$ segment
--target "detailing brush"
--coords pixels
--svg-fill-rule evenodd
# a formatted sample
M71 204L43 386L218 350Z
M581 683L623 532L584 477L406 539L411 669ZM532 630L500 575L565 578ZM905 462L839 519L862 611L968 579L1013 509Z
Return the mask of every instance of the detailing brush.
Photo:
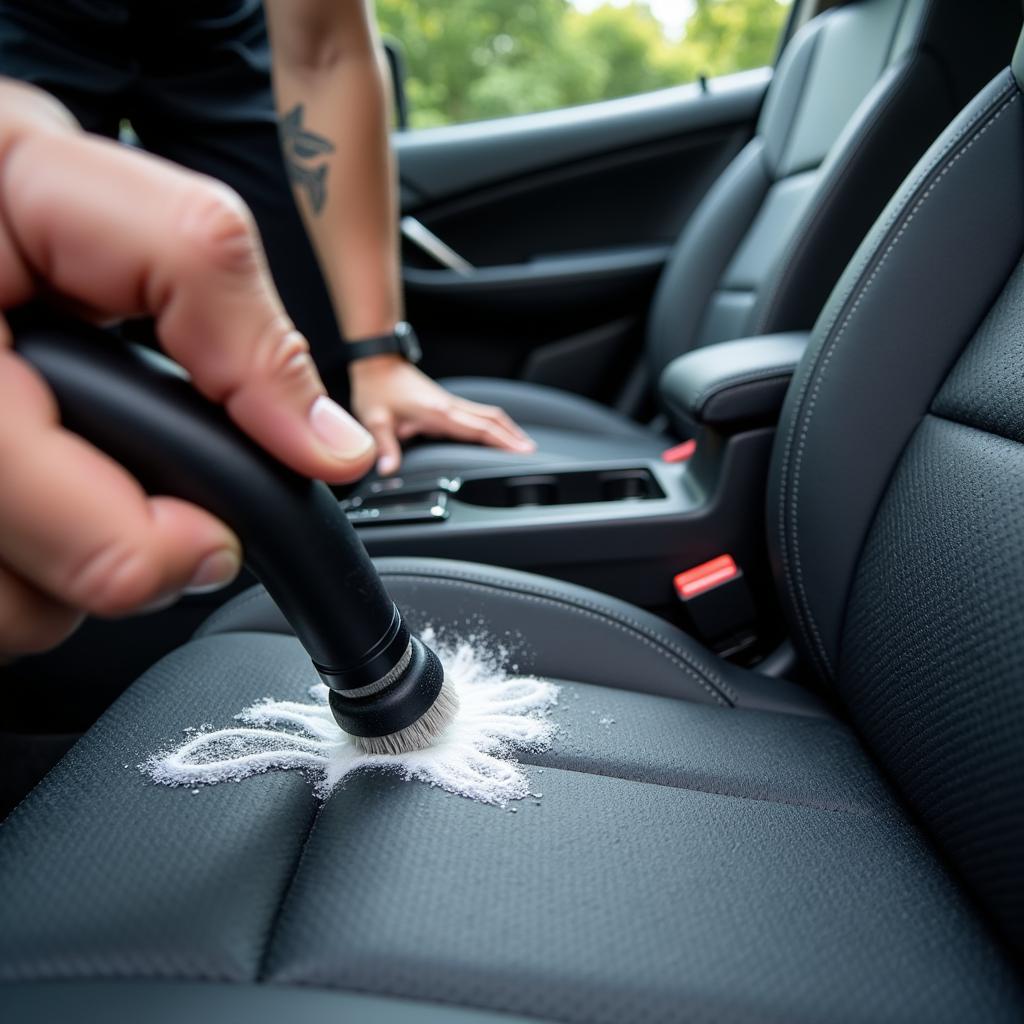
M337 723L366 753L398 755L430 746L455 716L459 704L435 653L409 632L351 524L326 485L296 475L243 434L221 409L194 390L180 367L156 353L124 344L103 331L46 309L29 306L9 316L18 352L43 375L57 398L63 423L124 465L151 492L192 501L225 521L242 540L247 565L262 582L302 642L329 691L330 706Z

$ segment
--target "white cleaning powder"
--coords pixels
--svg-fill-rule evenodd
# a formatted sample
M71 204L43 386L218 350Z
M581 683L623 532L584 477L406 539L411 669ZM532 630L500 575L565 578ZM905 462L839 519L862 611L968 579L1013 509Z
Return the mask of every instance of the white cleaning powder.
M511 677L501 668L500 656L483 656L484 643L478 638L451 644L438 643L432 631L426 630L422 639L435 649L444 666L447 679L459 695L460 709L455 719L430 748L401 756L362 754L336 724L327 703L327 688L321 683L310 689L311 703L267 699L243 710L236 718L242 725L218 730L188 731L190 738L178 748L156 755L141 766L155 781L172 786L191 786L238 780L273 769L300 769L308 773L319 796L326 797L341 780L359 768L390 770L468 798L497 805L529 796L529 784L524 767L510 757L515 750L542 750L549 746L556 728L547 715L557 703L558 687L540 679Z

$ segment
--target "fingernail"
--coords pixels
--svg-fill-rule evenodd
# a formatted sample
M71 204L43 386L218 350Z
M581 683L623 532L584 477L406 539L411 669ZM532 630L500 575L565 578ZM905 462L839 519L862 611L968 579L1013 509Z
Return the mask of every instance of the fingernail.
M180 592L173 592L168 594L164 594L139 608L134 614L141 615L152 614L167 609L179 600L182 595Z
M328 396L320 396L314 402L310 410L309 419L313 431L320 440L335 456L345 459L353 459L366 453L373 445L372 437L360 424Z
M202 594L217 590L231 583L238 575L241 565L239 555L233 549L225 548L209 554L201 561L184 592L188 594Z
M517 442L518 450L525 452L531 452L535 451L537 447L536 442L529 438L525 438Z
M397 470L400 461L393 455L385 455L380 458L377 465L377 470L380 475L387 475Z

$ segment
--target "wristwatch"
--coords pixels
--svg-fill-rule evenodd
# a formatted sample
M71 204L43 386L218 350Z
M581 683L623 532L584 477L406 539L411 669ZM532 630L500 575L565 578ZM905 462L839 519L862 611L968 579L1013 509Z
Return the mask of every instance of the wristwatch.
M349 362L373 356L388 354L400 354L411 364L416 364L420 361L422 354L416 333L408 322L399 321L390 333L346 342L344 348Z

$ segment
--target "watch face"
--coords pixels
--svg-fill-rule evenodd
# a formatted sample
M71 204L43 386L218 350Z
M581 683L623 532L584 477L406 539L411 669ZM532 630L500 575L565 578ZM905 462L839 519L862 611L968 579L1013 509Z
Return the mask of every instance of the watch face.
M405 357L408 361L414 364L418 363L423 355L416 333L410 324L403 321L395 325L394 336L398 342Z

